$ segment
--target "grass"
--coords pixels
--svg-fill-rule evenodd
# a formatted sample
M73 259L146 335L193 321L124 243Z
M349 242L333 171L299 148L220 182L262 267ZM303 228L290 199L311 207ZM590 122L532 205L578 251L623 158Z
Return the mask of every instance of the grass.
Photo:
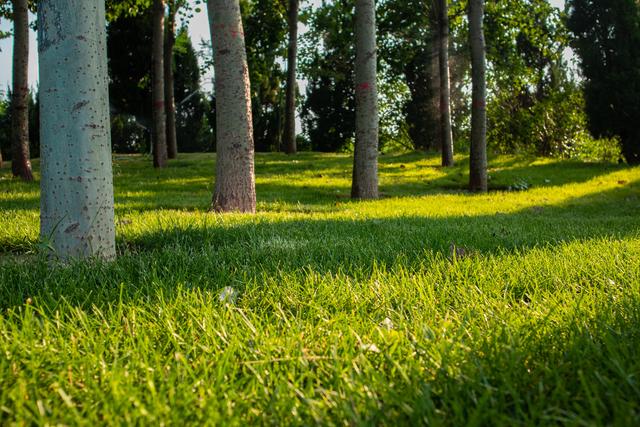
M437 157L414 154L381 157L381 201L351 202L349 198L350 159L341 155L303 154L293 158L272 154L257 156L258 215L218 215L206 212L212 193L213 155L184 155L165 171L153 171L147 158L116 155L115 176L119 260L111 264L85 263L51 267L38 249L38 188L11 180L6 166L0 174L0 424L120 424L469 425L636 425L640 424L640 168L513 157L492 158L491 185L496 191L480 196L464 192L466 163L462 157L456 169L439 169ZM227 301L219 299L226 286L234 289ZM451 245L457 247L460 256L452 256Z

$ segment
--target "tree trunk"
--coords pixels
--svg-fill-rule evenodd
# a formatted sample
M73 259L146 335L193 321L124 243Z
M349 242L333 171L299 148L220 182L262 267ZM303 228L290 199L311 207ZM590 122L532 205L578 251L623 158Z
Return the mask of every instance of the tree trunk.
M378 198L378 130L379 126L377 90L376 18L375 4L374 0L356 0L355 8L356 18L356 133L352 189L352 199L373 199Z
M155 168L162 168L166 166L167 158L167 150L166 127L164 75L164 0L153 0L152 57L152 118L153 122L152 126L153 132L153 162Z
M484 0L469 0L469 28L472 68L472 115L470 169L470 191L486 192L488 188L487 163L486 118L486 71L485 42L483 28Z
M209 19L214 58L216 106L216 126L217 156L215 190L212 203L212 210L219 212L241 211L253 213L256 209L256 201L254 167L254 147L251 106L249 73L247 63L243 28L240 11L239 0L209 0L208 5Z
M114 207L109 113L105 18L105 2L101 0L44 0L39 3L38 12L41 127L41 238L50 244L61 259L98 257L108 259L115 258Z
M166 128L167 150L169 159L176 159L178 151L177 145L176 126L176 113L174 87L173 53L175 42L176 9L175 4L170 5L168 19L166 27L166 36L164 48L164 69L165 89L166 121Z
M288 16L289 36L287 71L287 77L285 123L285 133L284 138L285 150L287 154L294 154L297 152L296 129L296 97L297 81L296 77L297 63L297 46L298 26L299 0L289 0Z
M29 94L28 81L29 39L28 7L27 0L13 0L14 38L13 67L12 110L12 174L28 182L33 180L29 149L29 122L28 99Z
M453 141L451 119L450 90L449 55L449 29L448 6L448 0L439 0L439 53L440 102L440 138L442 142L442 166L449 167L454 165L453 150Z

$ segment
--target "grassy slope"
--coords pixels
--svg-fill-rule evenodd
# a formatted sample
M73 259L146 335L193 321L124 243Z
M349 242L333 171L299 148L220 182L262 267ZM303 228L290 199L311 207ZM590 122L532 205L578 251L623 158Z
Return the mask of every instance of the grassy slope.
M470 195L461 190L466 180L464 162L450 171L435 167L437 159L411 155L382 157L381 171L382 201L359 203L349 202L350 161L346 156L303 154L293 159L277 155L257 156L258 216L216 215L205 212L212 192L213 156L184 155L166 171L152 171L149 159L118 157L115 165L119 260L111 265L80 264L50 269L38 249L38 187L11 181L6 167L0 174L0 422L68 423L198 423L389 424L428 422L435 425L640 424L640 197L640 169L509 157L492 159L492 186L502 189L524 180L532 186L528 191ZM218 293L227 285L240 291L236 304L221 304ZM464 247L468 257L450 260L450 244Z

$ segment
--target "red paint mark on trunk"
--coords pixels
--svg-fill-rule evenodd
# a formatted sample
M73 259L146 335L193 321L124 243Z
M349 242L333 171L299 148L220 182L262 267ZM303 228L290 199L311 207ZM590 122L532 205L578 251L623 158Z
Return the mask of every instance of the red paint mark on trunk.
M357 86L357 89L362 91L363 90L367 90L371 88L371 84L369 82L365 82L360 84Z
M164 108L165 104L166 103L162 100L158 101L155 101L153 105L155 109L159 109Z

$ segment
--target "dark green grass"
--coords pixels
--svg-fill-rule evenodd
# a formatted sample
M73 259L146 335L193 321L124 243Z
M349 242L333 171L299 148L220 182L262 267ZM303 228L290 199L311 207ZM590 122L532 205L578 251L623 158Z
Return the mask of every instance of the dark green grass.
M115 164L119 259L112 264L84 263L51 267L38 247L38 187L13 181L3 168L0 179L0 424L252 424L633 425L640 423L640 197L640 170L627 167L507 157L492 158L491 185L496 191L484 196L464 192L466 164L447 170L436 167L438 159L417 154L382 157L381 169L382 200L362 203L348 201L350 162L347 156L306 154L294 158L261 154L257 159L258 215L218 215L206 212L212 191L213 156L185 155L164 172L151 170L148 158L118 157ZM238 295L232 303L220 302L220 291L231 286ZM451 245L462 248L459 258L451 256Z

